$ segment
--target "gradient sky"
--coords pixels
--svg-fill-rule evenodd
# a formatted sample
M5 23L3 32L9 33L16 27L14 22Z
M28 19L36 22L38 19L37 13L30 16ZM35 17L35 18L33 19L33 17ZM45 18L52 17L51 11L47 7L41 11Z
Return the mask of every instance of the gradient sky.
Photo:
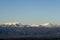
M34 24L35 23L36 24L47 23L47 22L60 24L60 0L0 0L0 25L1 23L10 22L21 22L27 24Z

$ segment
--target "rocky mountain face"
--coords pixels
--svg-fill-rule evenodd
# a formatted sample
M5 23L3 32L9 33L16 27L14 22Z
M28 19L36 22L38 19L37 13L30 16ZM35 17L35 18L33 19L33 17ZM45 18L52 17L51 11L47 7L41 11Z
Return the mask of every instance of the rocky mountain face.
M29 36L33 36L40 37L38 36L42 37L47 36L53 37L57 37L60 36L60 25L56 24L49 23L43 24L38 24L40 25L37 24L27 25L15 23L9 23L5 24L1 24L0 27L0 38L3 37L16 37Z

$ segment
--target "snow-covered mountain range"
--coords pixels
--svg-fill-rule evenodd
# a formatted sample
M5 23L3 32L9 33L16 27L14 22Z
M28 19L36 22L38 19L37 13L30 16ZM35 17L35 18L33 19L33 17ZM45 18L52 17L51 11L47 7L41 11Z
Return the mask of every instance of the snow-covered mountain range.
M5 24L1 24L0 27L0 38L3 37L1 38L6 37L16 37L29 36L40 37L38 36L43 37L45 36L46 37L50 36L48 37L60 37L60 25L56 24L49 23L41 24L36 24L28 25L20 23L3 23Z
M29 25L20 23L16 22L17 23L4 23L0 25L1 26L5 26L5 27L9 26L10 27L11 26L16 27L21 26L19 27L24 27L26 25L26 27L38 27L42 26L47 27L59 27L60 25L51 23L39 24L33 24Z

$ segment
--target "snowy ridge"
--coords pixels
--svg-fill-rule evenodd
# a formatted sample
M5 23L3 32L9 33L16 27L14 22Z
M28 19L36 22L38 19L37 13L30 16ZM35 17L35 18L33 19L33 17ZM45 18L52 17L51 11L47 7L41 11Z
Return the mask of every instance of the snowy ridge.
M13 25L11 26L15 27L13 26L18 27L18 26L22 27L26 26L27 27L38 27L42 26L47 27L59 27L60 25L51 23L39 24L34 24L28 25L16 22L14 23L9 23L11 22L2 24L0 25L4 26L4 24L7 28L7 24L9 26Z
M14 36L18 37L24 35L22 36L26 35L30 36L31 35L36 36L36 34L39 38L39 36L44 37L45 36L46 37L47 36L48 38L48 34L51 38L53 36L54 37L59 36L60 38L60 25L49 23L41 24L37 24L27 25L19 23L8 23L4 24L1 24L0 27L0 36L1 34L0 38L2 35L2 39L4 37L6 37L10 36L11 38L11 36L16 37ZM6 35L7 36L5 36L5 35Z

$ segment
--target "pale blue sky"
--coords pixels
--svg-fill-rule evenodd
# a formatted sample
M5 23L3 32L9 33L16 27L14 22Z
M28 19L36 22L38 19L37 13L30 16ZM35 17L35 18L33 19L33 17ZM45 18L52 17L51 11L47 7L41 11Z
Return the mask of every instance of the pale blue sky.
M39 24L48 22L60 24L60 0L0 0L0 25L1 23L10 22L21 22L27 24L35 24L33 23Z

